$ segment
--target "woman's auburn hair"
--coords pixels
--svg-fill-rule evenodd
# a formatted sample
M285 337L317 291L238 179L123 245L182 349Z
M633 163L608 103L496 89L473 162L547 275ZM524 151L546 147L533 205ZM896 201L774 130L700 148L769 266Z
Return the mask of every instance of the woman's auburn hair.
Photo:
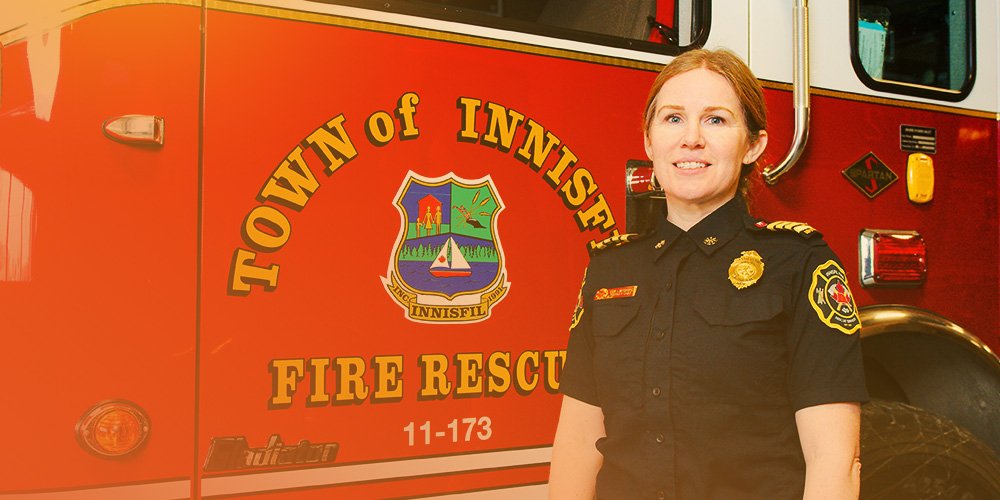
M647 135L655 112L656 98L663 85L671 78L695 69L704 68L721 75L729 82L740 102L749 145L756 141L761 131L766 130L766 107L762 88L750 69L739 56L727 49L694 49L686 52L676 57L659 72L652 85L646 103L642 127L643 133ZM742 166L738 190L745 200L749 200L750 174L757 171L758 161Z

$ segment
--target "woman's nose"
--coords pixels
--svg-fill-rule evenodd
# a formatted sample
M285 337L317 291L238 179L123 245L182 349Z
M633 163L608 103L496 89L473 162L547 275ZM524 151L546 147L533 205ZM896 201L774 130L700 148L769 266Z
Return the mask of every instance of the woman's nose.
M704 140L701 129L700 124L696 122L690 122L685 129L683 139L683 145L688 147L695 148L704 146Z

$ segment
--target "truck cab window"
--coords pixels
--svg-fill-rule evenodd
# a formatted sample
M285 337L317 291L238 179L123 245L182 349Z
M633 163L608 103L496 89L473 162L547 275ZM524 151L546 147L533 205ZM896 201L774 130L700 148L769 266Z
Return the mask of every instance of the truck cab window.
M399 0L392 2L359 2L344 0L334 2L461 22L611 46L675 55L686 49L703 46L708 34L710 0Z
M852 5L852 61L860 79L869 87L877 90L954 101L962 100L971 89L974 78L974 2L969 0L856 0Z

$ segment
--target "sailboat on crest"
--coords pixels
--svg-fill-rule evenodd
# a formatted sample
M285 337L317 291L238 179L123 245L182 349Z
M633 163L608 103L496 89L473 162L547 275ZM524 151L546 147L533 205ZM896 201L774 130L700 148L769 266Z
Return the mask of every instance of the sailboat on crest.
M447 241L431 265L429 271L434 277L465 277L470 276L472 272L471 267L460 251L458 246L452 237L449 237Z

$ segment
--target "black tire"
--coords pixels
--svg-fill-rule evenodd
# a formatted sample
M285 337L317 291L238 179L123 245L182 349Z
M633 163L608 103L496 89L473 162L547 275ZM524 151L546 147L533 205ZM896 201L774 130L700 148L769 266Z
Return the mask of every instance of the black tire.
M873 401L863 406L861 429L861 498L865 500L896 499L914 500L927 499L950 500L1000 500L1000 464L993 450L953 422L916 407L897 402Z

